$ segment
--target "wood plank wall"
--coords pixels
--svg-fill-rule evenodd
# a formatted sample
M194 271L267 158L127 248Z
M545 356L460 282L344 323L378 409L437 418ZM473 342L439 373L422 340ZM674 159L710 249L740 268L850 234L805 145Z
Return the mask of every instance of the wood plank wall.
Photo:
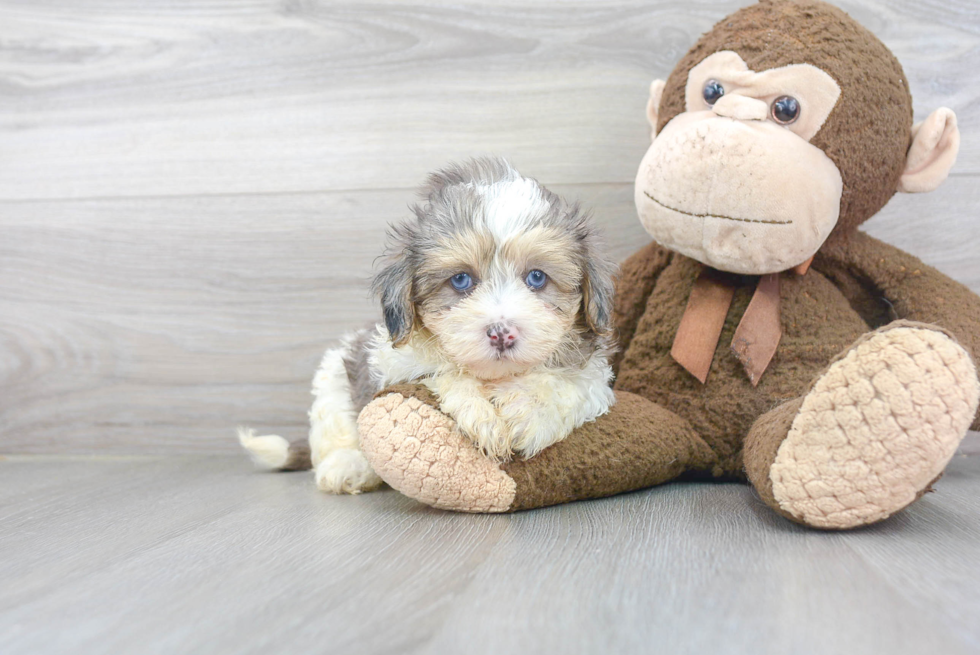
M3 0L0 4L0 453L223 453L237 448L231 429L242 422L295 437L305 433L309 380L323 348L345 330L376 318L366 286L388 222L400 220L426 172L450 160L482 153L500 153L551 188L592 206L618 259L647 241L632 206L632 178L649 139L644 111L649 81L666 75L699 34L746 1L721 0L574 2L329 2L322 0L204 0L136 2L129 0ZM839 4L881 37L903 62L915 97L917 120L943 104L958 112L964 145L954 174L940 192L897 198L866 227L980 292L980 83L980 4L969 0L842 0Z

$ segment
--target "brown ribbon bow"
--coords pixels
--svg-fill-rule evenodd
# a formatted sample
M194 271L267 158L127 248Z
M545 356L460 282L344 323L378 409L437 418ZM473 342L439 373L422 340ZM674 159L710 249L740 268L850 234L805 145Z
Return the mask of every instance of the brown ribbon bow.
M727 277L717 270L704 267L694 285L671 349L671 356L703 384L706 380L722 329L734 295L735 287ZM780 309L780 273L761 276L754 293L733 336L731 348L736 357L742 364L753 386L757 385L776 352L781 336ZM794 274L805 275L813 258L793 269Z

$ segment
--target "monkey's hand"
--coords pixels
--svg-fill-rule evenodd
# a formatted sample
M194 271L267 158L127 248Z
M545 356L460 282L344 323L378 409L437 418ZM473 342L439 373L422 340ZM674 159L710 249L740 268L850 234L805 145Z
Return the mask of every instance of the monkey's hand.
M472 442L457 429L453 419L439 409L439 399L426 387L419 385L397 385L388 389L364 408L357 421L361 447L374 469L391 487L408 496L433 507L463 512L501 512L513 510L516 490L515 481L495 462L484 455Z
M688 471L711 472L717 465L717 457L686 421L644 398L618 391L617 400L608 413L574 430L570 435L531 459L517 458L505 464L492 461L456 428L452 418L439 409L439 399L427 388L416 383L388 387L363 409L358 419L359 443L373 469L394 489L425 504L442 509L467 512L511 512L587 498L602 497L659 484Z

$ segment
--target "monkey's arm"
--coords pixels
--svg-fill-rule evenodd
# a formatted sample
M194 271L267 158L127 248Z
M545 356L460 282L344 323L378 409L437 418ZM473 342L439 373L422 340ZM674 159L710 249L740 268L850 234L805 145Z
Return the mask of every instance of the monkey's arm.
M821 253L831 266L848 275L871 293L885 299L891 307L895 318L931 324L947 330L968 351L976 365L980 365L980 297L965 286L934 269L908 253L860 232L854 232L845 243L825 248ZM980 414L971 427L975 430L980 429Z
M615 283L615 293L613 313L618 349L612 360L613 373L617 375L624 354L632 339L640 319L645 311L648 299L660 274L670 262L672 253L654 242L650 243L626 259L621 265Z

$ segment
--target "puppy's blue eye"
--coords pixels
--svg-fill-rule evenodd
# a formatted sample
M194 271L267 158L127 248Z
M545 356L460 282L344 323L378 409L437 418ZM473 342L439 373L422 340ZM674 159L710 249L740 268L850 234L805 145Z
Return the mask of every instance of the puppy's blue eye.
M469 290L473 285L473 281L470 275L466 273L458 273L450 278L450 283L454 289L461 292Z
M543 288L547 281L547 277L545 273L539 270L533 270L528 273L525 281L528 286L535 290Z

